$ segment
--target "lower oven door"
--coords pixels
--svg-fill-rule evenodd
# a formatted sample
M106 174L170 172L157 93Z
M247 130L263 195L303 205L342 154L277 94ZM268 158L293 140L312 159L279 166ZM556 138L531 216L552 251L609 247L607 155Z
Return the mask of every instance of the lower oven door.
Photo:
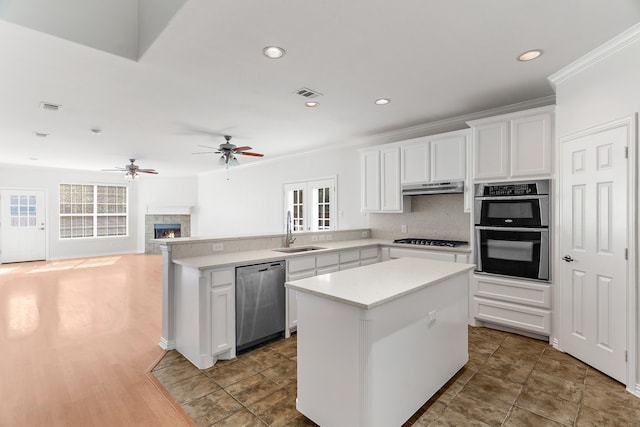
M476 226L476 248L478 272L508 276L549 281L550 277L549 270L549 230L545 228L517 228Z

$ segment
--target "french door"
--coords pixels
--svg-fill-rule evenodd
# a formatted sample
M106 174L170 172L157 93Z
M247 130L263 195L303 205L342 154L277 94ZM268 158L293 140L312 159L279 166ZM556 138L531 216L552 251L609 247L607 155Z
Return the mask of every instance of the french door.
M46 232L45 221L46 215L45 192L41 190L15 189L0 190L0 262L5 263L41 260L46 259Z

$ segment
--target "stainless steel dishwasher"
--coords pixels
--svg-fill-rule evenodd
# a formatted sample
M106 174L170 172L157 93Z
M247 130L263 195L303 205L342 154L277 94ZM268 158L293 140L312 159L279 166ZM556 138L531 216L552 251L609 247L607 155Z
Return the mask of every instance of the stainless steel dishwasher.
M241 267L236 268L236 350L240 351L282 335L285 328L285 260Z

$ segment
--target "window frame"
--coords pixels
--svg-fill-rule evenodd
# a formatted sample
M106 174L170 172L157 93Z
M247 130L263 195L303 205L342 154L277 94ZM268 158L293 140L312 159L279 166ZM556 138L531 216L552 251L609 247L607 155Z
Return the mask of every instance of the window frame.
M58 187L58 239L62 240L124 238L130 237L130 205L129 201L130 195L129 186L125 184L105 183L60 183ZM63 218L90 218L90 225L83 225L83 236L73 236L73 226L67 236L63 234ZM63 202L62 186L70 186L70 191L73 195L75 187L82 187L81 191L91 187L90 201L86 199L86 195L81 192L83 198L78 202L72 200ZM122 224L119 219L112 228L107 224L105 228L102 224L106 219L109 223L109 218L125 218ZM63 212L63 206L70 206L72 211L74 206L80 206L81 212ZM124 227L124 234L108 234L110 229L117 230ZM101 187L106 188L106 201L100 199L100 194ZM108 191L115 188L114 200L110 202ZM124 190L124 202L119 198L121 190ZM116 212L109 212L111 205ZM102 229L106 229L106 234L101 234ZM85 232L91 229L91 235Z
M292 233L315 232L319 232L337 230L338 226L337 205L337 176L333 177L285 183L283 187L283 226L285 233L287 229L287 211L292 210ZM320 229L318 223L320 219L318 213L318 208L319 204L315 202L316 189L329 188L328 228ZM302 219L303 229L298 229L299 216L292 206L292 201L289 196L290 192L302 190L303 194L302 201Z

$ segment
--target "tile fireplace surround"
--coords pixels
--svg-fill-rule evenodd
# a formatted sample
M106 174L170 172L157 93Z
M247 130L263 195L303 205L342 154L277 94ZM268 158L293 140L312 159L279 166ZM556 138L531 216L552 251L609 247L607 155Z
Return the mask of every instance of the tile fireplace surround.
M180 224L181 232L181 237L190 237L191 223L190 225L191 215L187 214L145 214L145 254L160 254L159 244L150 241L155 238L154 231L154 224Z

